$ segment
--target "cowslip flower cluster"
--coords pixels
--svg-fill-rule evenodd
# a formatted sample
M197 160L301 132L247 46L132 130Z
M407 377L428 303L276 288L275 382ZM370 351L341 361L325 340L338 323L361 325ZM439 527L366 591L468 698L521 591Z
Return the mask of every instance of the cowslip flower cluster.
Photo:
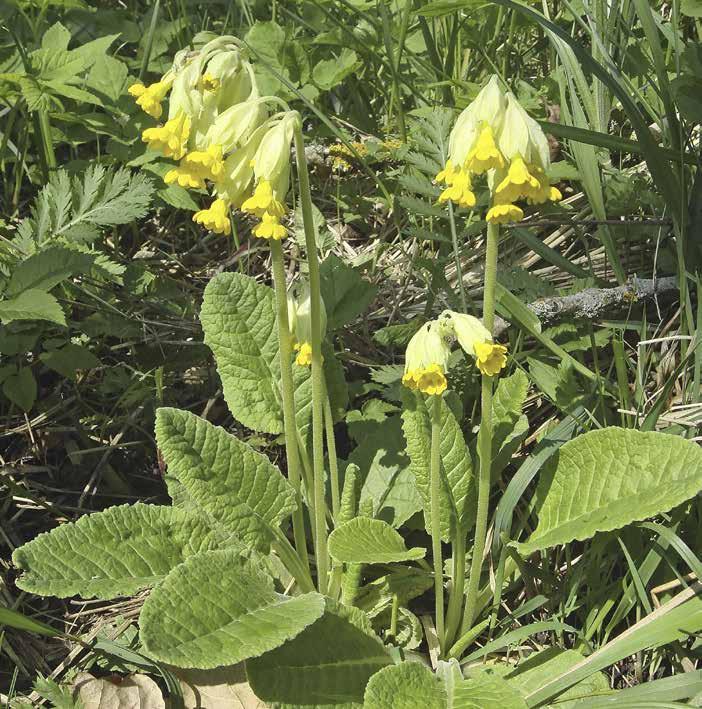
M295 363L299 366L311 366L312 360L312 343L311 297L309 287L305 285L296 299L292 294L288 294L288 313L289 327L293 337L293 348L296 354ZM327 324L327 318L323 300L320 297L320 314L321 338L325 336Z
M494 342L492 336L479 319L469 315L446 310L437 319L423 325L411 339L406 349L405 368L402 383L411 390L418 390L429 395L440 395L445 391L448 385L446 376L451 349L449 341L454 339L469 357L473 358L480 372L488 376L496 376L507 364L507 347Z
M472 179L485 173L491 194L491 205L486 215L488 222L503 223L521 220L525 214L517 202L524 201L531 204L562 200L562 196L558 189L550 185L546 172L550 164L548 141L539 124L528 115L512 93L503 93L499 86L497 77L493 76L471 104L459 115L450 134L448 159L444 167L436 176L436 181L445 186L439 198L440 202L450 201L462 207L475 207L476 201Z
M139 106L152 117L159 119L163 113L162 103L169 94L167 119L164 123L143 131L142 138L149 148L179 163L165 173L164 181L187 189L210 191L212 198L209 206L195 213L192 219L214 233L231 234L230 214L233 207L259 218L252 231L259 238L280 240L288 234L281 221L288 211L285 201L289 188L290 170L290 150L297 113L288 111L270 116L269 106L276 98L260 95L253 67L244 57L235 37L220 37L206 44L198 52L177 52L171 68L160 80L148 86L137 82L128 89Z

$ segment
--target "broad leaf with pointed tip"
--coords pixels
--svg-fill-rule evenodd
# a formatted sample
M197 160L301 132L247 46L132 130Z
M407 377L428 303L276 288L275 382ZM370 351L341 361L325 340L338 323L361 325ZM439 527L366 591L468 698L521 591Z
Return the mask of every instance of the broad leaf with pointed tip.
M208 514L216 522L235 534L244 544L265 552L276 527L296 509L294 490L278 469L266 457L224 430L187 411L171 408L159 408L156 417L156 437L170 474L181 483L194 503Z
M541 472L536 494L537 498L538 525L527 542L515 545L525 555L557 545L590 538L598 532L613 530L667 511L697 494L702 488L702 449L695 443L673 435L611 427L582 434L562 446Z
M144 604L140 617L141 638L148 653L156 659L180 667L206 669L233 664L269 651L294 637L323 614L325 605L324 598L315 592L293 597L280 595L273 590L272 579L231 550L219 550L194 557L176 568L150 595Z
M426 550L422 548L407 549L403 539L399 533L389 525L381 520L362 517L357 517L334 530L329 537L329 553L335 561L343 563L388 563L406 561L419 559L425 556Z
M137 503L114 507L82 517L75 522L62 525L51 531L42 534L13 552L13 562L26 572L16 581L19 587L32 593L62 597L77 595L82 597L108 599L131 594L157 584L176 566L192 556L217 547L221 538L203 522L193 515L175 508Z

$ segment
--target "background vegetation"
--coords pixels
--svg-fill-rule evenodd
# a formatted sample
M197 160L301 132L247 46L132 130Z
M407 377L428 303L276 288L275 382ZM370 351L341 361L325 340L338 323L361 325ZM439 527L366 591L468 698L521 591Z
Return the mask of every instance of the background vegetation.
M139 134L149 123L125 91L136 78L155 79L199 33L234 34L247 42L265 92L280 94L304 115L329 325L350 386L351 412L338 426L341 459L358 464L370 497L373 484L384 484L386 513L409 518L417 512L392 482L409 474L399 415L403 347L420 323L447 307L475 313L481 295L484 222L438 208L433 178L445 159L447 136L456 108L464 108L490 74L497 73L551 135L552 177L567 198L506 229L500 257L498 311L507 323L501 333L511 350L510 368L527 374L526 417L495 488L507 493L494 522L527 518L513 492L531 483L526 454L606 424L672 432L695 441L702 418L699 290L702 259L702 173L699 169L702 113L702 1L554 0L521 5L511 2L385 0L85 3L81 0L16 0L0 4L0 610L0 700L19 698L61 706L51 679L70 682L77 669L114 670L134 642L140 597L113 604L62 602L30 596L14 587L10 553L39 532L85 513L125 501L165 501L166 489L153 435L154 409L162 404L189 409L214 423L233 429L198 318L204 286L218 271L237 271L268 280L267 250L248 238L249 224L241 220L232 239L205 233L190 220L199 203L184 189L162 183L166 166L146 153ZM587 545L587 565L555 549L521 570L532 586L529 594L504 592L500 632L515 630L514 643L536 648L559 642L594 650L700 576L700 506L697 499L651 525L600 535ZM636 655L609 672L609 685L622 687L698 666L697 642ZM654 285L592 294L593 303L569 311L562 296L631 283L634 277L659 280ZM34 620L44 622L88 643L100 638L104 652L26 632ZM280 456L279 442L238 430L238 435L275 458ZM468 415L475 409L469 372L466 368L463 405ZM542 320L526 304L557 297L554 307L535 306ZM304 238L296 217L293 240Z

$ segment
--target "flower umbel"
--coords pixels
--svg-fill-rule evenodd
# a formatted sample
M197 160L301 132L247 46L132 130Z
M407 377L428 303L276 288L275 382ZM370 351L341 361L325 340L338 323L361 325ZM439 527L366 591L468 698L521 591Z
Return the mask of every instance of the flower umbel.
M430 395L437 395L443 393L447 387L447 380L445 375L450 351L442 333L442 329L437 320L423 325L420 329L411 339L407 346L405 360L405 367L402 383L411 390L415 389Z

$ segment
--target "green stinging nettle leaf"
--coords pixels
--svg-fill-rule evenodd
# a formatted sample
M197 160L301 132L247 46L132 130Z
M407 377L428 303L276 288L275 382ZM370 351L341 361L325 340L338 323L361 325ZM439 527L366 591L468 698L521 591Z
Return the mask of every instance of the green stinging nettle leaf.
M516 545L521 554L527 554L571 541L588 539L600 531L610 531L664 512L689 499L702 489L702 449L694 443L672 435L611 427L584 434L563 445L541 472L536 494L539 522L531 537L525 542Z
M275 529L296 509L294 490L277 468L266 457L224 430L186 411L169 408L161 408L157 410L156 437L170 474L182 484L194 504L206 513L209 517L251 548L266 551Z
M248 658L256 657L294 637L323 614L325 605L324 598L315 592L289 598L273 591L272 579L231 550L219 550L194 557L174 570L150 595L144 605L140 618L142 640L148 652L157 659L180 667L205 669L234 664Z
M158 583L176 566L191 556L217 547L220 539L197 517L174 508L137 503L115 507L88 515L42 534L14 551L13 563L25 572L17 581L18 587L33 593L63 597L78 595L84 598L110 599L122 595L129 595Z

